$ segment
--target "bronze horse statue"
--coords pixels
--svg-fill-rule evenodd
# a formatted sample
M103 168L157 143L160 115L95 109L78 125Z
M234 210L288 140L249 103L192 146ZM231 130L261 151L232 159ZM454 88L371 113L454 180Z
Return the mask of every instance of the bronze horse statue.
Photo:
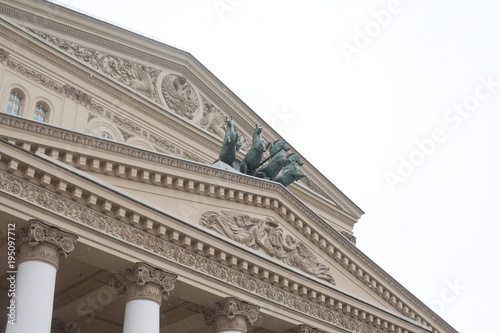
M255 176L257 169L260 165L262 158L263 153L267 150L271 143L271 142L266 143L261 134L262 130L262 126L256 125L252 140L252 145L251 147L245 156L240 166L240 172L244 174Z
M277 140L271 144L270 153L270 161L265 164L262 168L258 169L256 176L262 178L267 178L271 179L277 176L283 167L287 162L287 158L285 155L284 151L289 151L290 147L282 140Z
M297 153L292 153L287 156L287 163L284 167L282 172L275 177L270 180L281 183L282 185L286 187L295 181L305 177L309 186L312 186L310 179L306 175L301 173L298 167L298 165L302 166L304 164Z
M240 134L237 132L237 128L233 125L232 116L228 116L226 119L226 132L223 141L218 160L223 162L231 166L232 166L236 160L236 152L240 149L243 142L238 142L240 138Z

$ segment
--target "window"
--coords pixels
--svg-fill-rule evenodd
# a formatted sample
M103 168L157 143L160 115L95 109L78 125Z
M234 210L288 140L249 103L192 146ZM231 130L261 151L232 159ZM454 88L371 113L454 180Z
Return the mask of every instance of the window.
M107 133L105 132L101 132L101 135L100 133L99 137L104 138L110 140L111 140L111 136Z
M41 104L36 104L35 108L34 117L33 119L37 121L44 122L46 122L47 121L48 113L47 107Z
M22 102L23 104L23 99L19 93L15 91L11 91L9 98L7 110L7 114L8 113L15 115L19 115L21 110Z

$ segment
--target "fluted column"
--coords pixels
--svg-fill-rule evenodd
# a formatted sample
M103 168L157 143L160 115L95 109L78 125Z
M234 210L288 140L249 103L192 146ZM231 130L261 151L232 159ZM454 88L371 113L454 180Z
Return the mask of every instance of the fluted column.
M160 329L160 308L163 292L168 294L174 289L176 277L176 275L151 266L145 263L137 263L134 269L128 270L122 275L114 275L112 281L112 285L116 292L120 294L124 294L126 298L126 304L123 333L158 333Z
M248 324L252 325L258 318L259 307L239 300L233 297L229 297L220 303L216 303L214 309L204 308L203 309L204 320L206 324L214 327L213 333L219 333L223 332L228 333L247 333L248 328Z
M15 293L16 315L15 325L7 324L6 333L22 333L26 332L41 333L49 333L51 329L55 284L60 255L66 256L73 251L77 239L76 235L62 231L58 228L47 225L38 220L31 220L28 228L22 229L18 242L19 255L16 279L16 289Z

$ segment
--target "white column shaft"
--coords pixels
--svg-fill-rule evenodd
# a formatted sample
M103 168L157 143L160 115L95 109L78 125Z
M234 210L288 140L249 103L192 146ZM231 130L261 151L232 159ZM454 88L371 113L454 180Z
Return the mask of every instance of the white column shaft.
M125 312L124 326L123 333L159 333L160 329L160 307L158 303L150 300L143 300L140 299L136 300L131 300L127 302Z
M6 333L23 333L27 332L34 333L50 333L51 327L56 276L57 271L55 267L47 263L36 261L26 261L19 264L16 279L15 303L16 307L16 316L15 325L7 325Z

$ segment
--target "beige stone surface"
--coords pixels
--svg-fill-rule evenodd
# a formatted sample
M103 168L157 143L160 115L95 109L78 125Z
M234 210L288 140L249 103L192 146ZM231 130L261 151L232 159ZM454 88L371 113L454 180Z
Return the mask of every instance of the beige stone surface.
M263 124L265 140L274 141L280 137L189 54L43 1L4 1L0 2L0 218L1 224L14 223L19 232L32 218L79 236L75 250L59 263L53 316L67 326L87 332L121 332L125 298L115 294L111 287L112 276L121 276L139 261L177 275L175 286L161 301L161 332L212 332L203 319L202 308L212 308L229 296L260 307L258 318L252 321L251 331L261 333L305 329L328 332L456 332L452 328L354 246L353 227L364 213L307 161L301 169L312 179L312 188L299 182L286 188L276 183L211 166L217 157L224 129L219 119L231 114L243 136L250 138L255 124ZM5 113L11 90L23 93L24 103L19 117ZM40 101L49 107L48 123L32 121L34 107ZM0 277L1 307L5 309L7 297L6 275ZM0 236L0 253L7 254L5 236ZM1 257L0 272L6 271L7 259ZM111 140L99 137L103 132L110 136ZM2 315L0 328L6 324Z

